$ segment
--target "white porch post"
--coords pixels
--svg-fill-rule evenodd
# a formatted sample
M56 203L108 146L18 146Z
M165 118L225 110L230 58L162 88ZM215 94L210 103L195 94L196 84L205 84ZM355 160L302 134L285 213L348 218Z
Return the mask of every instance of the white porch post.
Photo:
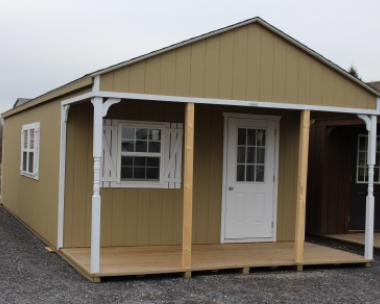
M365 231L365 250L364 255L366 259L371 260L373 259L373 255L374 223L374 216L375 200L373 192L374 192L374 168L376 160L376 151L377 129L377 116L373 115L369 116L365 115L358 115L365 122L368 133L367 163L368 167L368 184L366 202L366 208Z
M100 173L101 167L102 153L103 147L102 147L103 117L103 98L96 97L91 100L94 108L93 139L93 147L94 169L93 191L92 200L92 209L91 232L91 260L90 269L91 273L98 273L100 270L100 235L101 213L101 198L100 194L101 172Z

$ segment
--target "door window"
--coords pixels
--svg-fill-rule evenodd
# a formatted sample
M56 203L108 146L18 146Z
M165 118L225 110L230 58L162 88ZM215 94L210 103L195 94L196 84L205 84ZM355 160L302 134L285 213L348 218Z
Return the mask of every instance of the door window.
M237 159L237 167L236 180L239 182L264 182L265 174L265 151L266 131L265 129L247 128L238 128Z
M367 135L359 134L358 137L357 148L357 152L356 175L356 183L368 183L368 176L367 153ZM379 146L380 142L378 137L377 139L376 160L376 164L374 168L374 183L380 183L380 175L379 173L380 169L379 165L380 151Z

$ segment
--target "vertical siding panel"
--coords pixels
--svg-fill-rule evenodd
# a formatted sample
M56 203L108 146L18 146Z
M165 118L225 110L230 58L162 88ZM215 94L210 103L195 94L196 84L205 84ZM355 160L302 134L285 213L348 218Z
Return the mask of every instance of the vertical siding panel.
M124 209L125 232L125 237L124 242L127 246L131 246L136 245L137 241L137 223L138 197L138 192L132 189L129 189L125 191L126 194L124 203L126 207Z
M167 54L163 54L161 58L161 90L160 90L162 94L171 95L175 95L175 76L176 78L175 71L175 52L171 52Z
M234 38L234 32L232 31L230 32L226 32L224 35L220 36L220 68L218 78L219 76L219 90L218 97L226 99L232 99L232 90L233 68L233 60Z
M112 245L115 246L122 246L124 239L124 228L125 230L124 223L125 205L123 200L124 200L123 189L112 189L113 191L113 202L112 225Z
M144 93L145 83L145 68L146 64L147 63L143 62L141 63L132 65L132 66L128 68L130 69L129 76L129 89L131 92L135 92Z
M176 95L183 96L190 96L190 69L191 47L185 47L185 48L181 48L175 51L176 58L175 65L175 91Z
M261 45L261 58L260 63L261 61L260 76L260 100L267 101L272 100L273 96L273 82L274 60L274 39L272 35L268 31L264 31L262 36Z
M305 58L304 56L300 56L299 61L299 73L298 71L299 79L298 78L299 86L299 102L302 104L306 104L310 103L310 61Z
M191 48L191 64L190 73L191 71L190 78L191 76L190 83L190 96L204 97L205 69L205 64L206 42L200 42L195 44Z
M258 26L252 25L248 28L248 37L247 68L247 100L258 100L260 93L260 56L261 50L260 46L261 40L261 32Z
M235 32L234 38L233 61L233 79L232 77L233 85L233 93L232 97L238 100L242 100L246 99L247 83L247 64L246 66L247 58L247 38L248 32L247 28L241 28Z
M166 190L150 190L150 195L149 220L149 244L153 244L157 245L162 243L161 235L162 225L162 198L163 200L162 192Z
M216 98L218 97L219 83L219 75L220 53L220 37L209 38L205 43L206 44L205 73L204 86L204 91L205 97L209 97Z
M320 66L313 63L315 62L311 61L311 67L310 88L310 104L321 104L322 98L322 76L323 78L322 70Z
M273 100L279 102L283 102L286 98L286 77L285 68L286 58L286 54L285 50L283 46L283 42L278 38L274 42L274 57L273 88L273 97L272 95Z
M161 57L155 57L150 59L146 62L145 83L145 90L143 91L155 94L160 94L161 84Z
M299 103L298 96L298 62L299 58L298 54L294 51L294 47L290 46L286 46L286 100L291 103Z
M149 216L149 209L150 205L149 196L149 191L146 191L146 189L139 189L138 192L138 245L145 245L149 244L149 231L150 227Z
M112 190L110 189L102 189L101 195L102 195L101 217L101 246L112 246L112 241L111 243L112 235L112 200L113 202L112 195Z
M128 68L123 68L125 69L121 69L114 72L113 87L114 90L117 91L125 92L129 91L129 73L130 69Z
M114 72L111 72L101 75L100 88L101 90L110 91L114 90Z

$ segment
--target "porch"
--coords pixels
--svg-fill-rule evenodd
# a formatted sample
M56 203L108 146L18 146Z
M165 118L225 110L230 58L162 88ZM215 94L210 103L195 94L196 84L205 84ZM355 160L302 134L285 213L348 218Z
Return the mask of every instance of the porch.
M242 269L245 274L250 268L292 266L297 266L294 257L294 242L276 242L274 243L217 244L213 245L194 245L192 251L191 267L184 267L182 263L182 251L181 246L159 246L137 247L111 247L101 248L100 271L95 274L91 274L90 267L90 248L67 248L61 250L62 255L70 264L88 278L94 281L99 281L100 277L117 276L142 275L162 273L177 273L193 271L203 271L229 269ZM308 242L305 241L303 265L353 264L364 264L368 262L363 256Z
M342 241L359 245L364 245L365 243L365 234L363 233L357 232L359 233L355 233L335 234L331 234L325 235L325 237L336 240ZM374 233L374 248L379 249L380 249L380 232L376 232L378 233Z

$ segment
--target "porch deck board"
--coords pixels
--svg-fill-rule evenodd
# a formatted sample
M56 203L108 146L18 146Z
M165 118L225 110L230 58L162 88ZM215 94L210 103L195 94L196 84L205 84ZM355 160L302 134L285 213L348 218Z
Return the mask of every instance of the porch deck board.
M365 241L365 234L363 233L348 233L346 234L334 234L326 235L326 237L338 240L340 240L360 245L364 245ZM374 247L378 249L380 249L380 232L374 234Z
M172 273L190 271L229 269L252 267L295 266L294 255L294 242L279 242L273 243L230 244L216 245L193 245L191 268L184 268L181 264L181 246L124 247L109 247L101 249L101 265L98 277L153 274L164 273ZM356 264L369 262L364 257L348 252L310 243L305 243L305 258L304 265L337 264L351 263ZM65 248L60 251L68 261L76 268L85 272L90 276L90 248Z

